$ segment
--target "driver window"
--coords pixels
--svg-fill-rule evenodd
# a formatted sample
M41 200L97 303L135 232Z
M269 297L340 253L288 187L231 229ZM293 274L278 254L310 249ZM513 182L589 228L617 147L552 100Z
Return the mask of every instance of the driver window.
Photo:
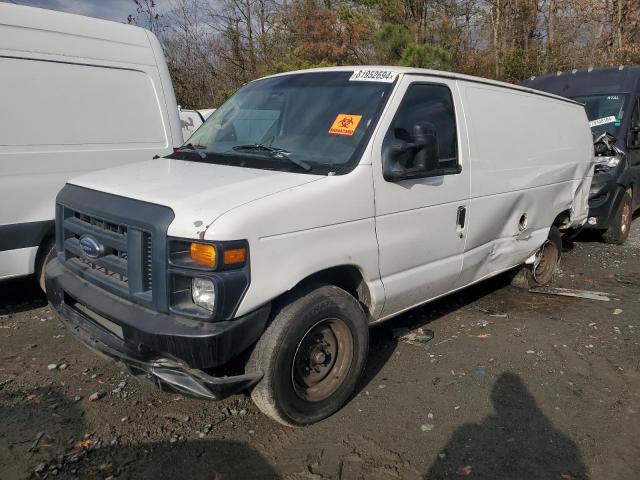
M404 97L385 138L386 145L396 140L412 144L419 141L420 137L429 139L429 154L437 157L437 167L432 171L428 172L428 176L459 173L456 123L452 96L449 88L443 85L425 84L412 84L408 89ZM420 157L417 153L417 148L410 148L395 160L398 164L395 169L412 169Z
M640 97L636 98L636 99L631 118L630 127L627 136L627 145L629 149L628 155L631 165L635 166L640 165Z
M635 102L635 106L633 110L633 112L631 120L631 127L635 126L640 125L640 97L638 97Z

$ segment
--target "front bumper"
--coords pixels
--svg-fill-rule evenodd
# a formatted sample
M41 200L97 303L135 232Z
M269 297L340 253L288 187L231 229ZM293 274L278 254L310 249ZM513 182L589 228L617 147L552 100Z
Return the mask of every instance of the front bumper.
M177 316L161 314L108 293L75 275L55 259L46 268L46 287L49 301L67 328L85 344L93 350L125 364L134 375L142 374L151 379L163 390L176 391L200 398L219 400L256 384L262 377L262 373L253 373L228 377L213 377L203 370L222 365L241 353L257 340L265 329L270 309L268 305L246 316L223 322L203 322Z
M617 211L624 194L624 189L618 184L615 176L606 173L595 175L593 178L589 196L589 211L588 215L589 219L594 219L584 225L584 229L591 229L606 230L610 225Z

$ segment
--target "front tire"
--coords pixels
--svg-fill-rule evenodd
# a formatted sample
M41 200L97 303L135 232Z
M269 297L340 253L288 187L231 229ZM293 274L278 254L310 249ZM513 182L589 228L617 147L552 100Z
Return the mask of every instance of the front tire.
M42 291L46 294L45 275L46 265L55 258L56 254L55 243L55 239L51 238L44 243L40 248L38 252L35 271L37 280Z
M607 243L620 245L624 244L629 235L631 227L633 213L631 196L629 192L625 192L611 225L603 234L603 240Z
M283 307L277 310L271 323L258 342L246 366L248 372L263 371L264 377L254 388L251 395L255 404L263 413L282 424L290 426L307 425L327 418L343 406L353 393L366 361L369 335L366 315L357 300L345 291L333 285L316 285L301 289L290 295Z

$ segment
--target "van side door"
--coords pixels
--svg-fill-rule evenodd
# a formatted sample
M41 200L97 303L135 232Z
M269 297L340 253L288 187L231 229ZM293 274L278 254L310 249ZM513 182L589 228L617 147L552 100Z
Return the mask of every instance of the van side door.
M456 81L435 77L404 75L400 79L389 108L382 119L373 142L372 158L375 196L376 231L379 247L380 273L386 296L382 317L386 317L444 294L455 288L462 264L468 218L469 177L466 129Z

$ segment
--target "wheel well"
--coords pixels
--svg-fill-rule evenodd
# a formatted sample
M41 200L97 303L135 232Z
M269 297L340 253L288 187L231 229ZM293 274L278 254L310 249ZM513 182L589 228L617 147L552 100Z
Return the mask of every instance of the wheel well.
M315 273L300 281L294 288L313 283L325 283L337 286L350 294L368 309L371 304L371 297L369 289L363 277L361 272L356 266L350 265L342 265L329 268Z
M35 268L36 272L40 265L44 260L48 253L48 249L46 248L51 241L55 241L55 230L53 229L46 232L42 237L40 243L39 243L35 261Z
M556 226L560 230L568 228L571 224L571 210L566 210L557 215L553 222L553 226Z

